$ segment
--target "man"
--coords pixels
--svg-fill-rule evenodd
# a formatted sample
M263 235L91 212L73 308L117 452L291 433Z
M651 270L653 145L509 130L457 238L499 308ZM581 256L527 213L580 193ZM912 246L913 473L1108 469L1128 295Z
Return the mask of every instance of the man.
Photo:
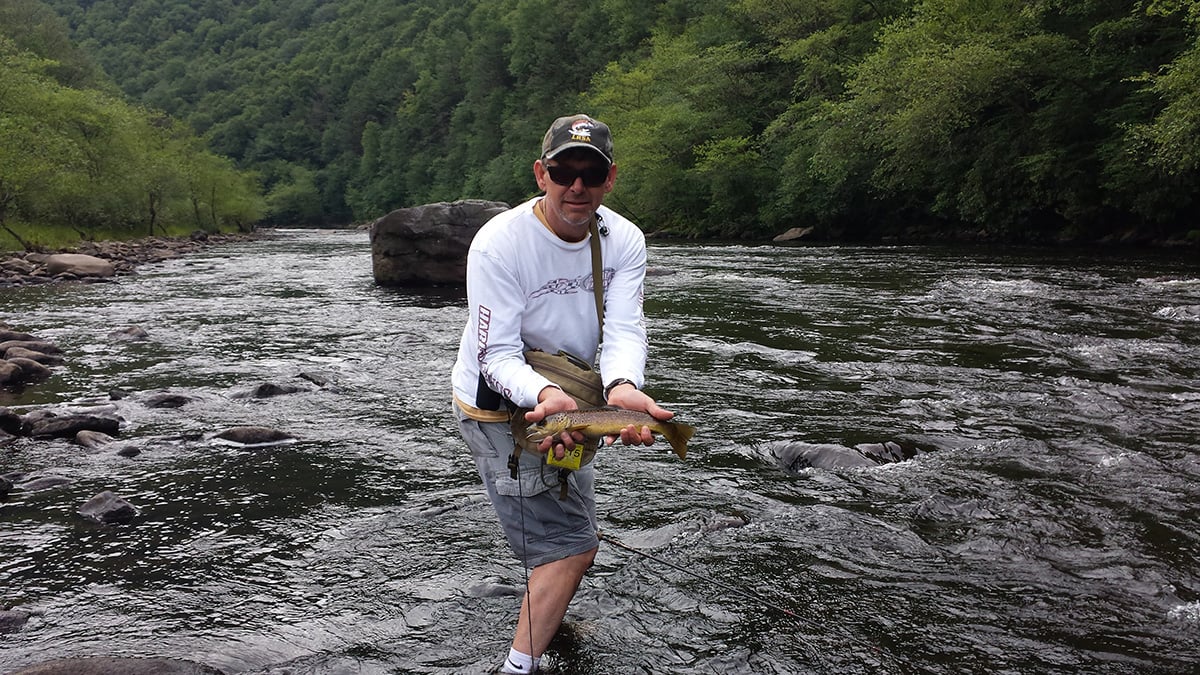
M583 114L556 119L544 136L541 156L533 164L534 178L543 194L494 217L477 232L467 258L467 297L469 316L453 371L454 411L513 553L531 570L511 649L501 673L534 673L598 547L593 468L590 464L566 473L545 465L547 451L559 459L583 437L567 433L541 440L536 452L519 453L516 466L509 466L515 444L509 423L509 404L526 411L524 420L533 424L552 414L578 408L574 399L527 364L522 353L533 348L553 354L563 350L593 364L597 353L607 404L648 413L661 421L674 416L641 390L648 347L641 304L647 251L643 234L634 224L601 204L605 195L612 190L617 173L609 127ZM603 350L599 350L600 335L593 284L590 225L595 218L602 252L604 293ZM654 441L650 429L630 426L619 433L624 444L649 445ZM565 496L558 481L566 475Z

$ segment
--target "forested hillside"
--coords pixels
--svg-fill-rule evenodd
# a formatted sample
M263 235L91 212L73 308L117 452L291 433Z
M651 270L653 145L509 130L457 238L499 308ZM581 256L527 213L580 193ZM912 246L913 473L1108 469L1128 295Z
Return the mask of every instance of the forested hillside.
M113 238L252 227L263 215L259 186L250 175L237 171L232 162L214 155L191 129L159 112L128 104L119 90L69 39L66 23L43 4L25 0L0 0L0 248L33 248L63 242L46 238L56 228L73 232L72 237Z
M1200 190L1200 1L1162 0L1135 3L1100 0L805 0L582 0L568 4L546 0L194 0L48 0L70 26L72 40L133 99L185 122L207 140L209 149L259 173L266 188L271 223L341 223L365 220L402 206L467 197L516 201L531 193L530 165L548 121L561 114L585 110L613 126L620 177L612 201L649 230L696 236L762 237L793 226L815 226L822 237L980 237L1018 241L1097 240L1132 233L1159 240L1200 236L1193 213Z

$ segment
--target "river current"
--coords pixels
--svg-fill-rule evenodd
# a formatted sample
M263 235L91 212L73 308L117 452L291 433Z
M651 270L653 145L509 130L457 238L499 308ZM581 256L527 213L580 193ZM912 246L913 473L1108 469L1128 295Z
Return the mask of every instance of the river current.
M698 430L684 462L666 447L604 449L596 456L599 519L604 533L642 553L604 543L547 656L556 673L1190 673L1200 666L1200 264L1186 255L1017 251L923 247L785 247L654 243L645 295L651 350L648 391ZM17 413L50 406L113 409L125 421L115 443L91 451L65 441L21 441L0 449L0 471L66 477L65 485L0 498L0 606L34 613L20 631L0 635L0 673L66 655L159 656L191 659L231 674L484 673L498 666L511 638L524 575L507 549L450 414L448 379L466 312L460 295L376 288L365 232L284 230L262 241L229 244L148 266L113 283L0 289L0 321L58 343L66 355L50 381L0 396ZM109 489L141 509L128 525L99 526L75 514L84 500ZM270 425L297 436L293 443L248 449L212 440L214 432L235 425ZM243 395L264 381L303 390L262 399ZM902 448L900 461L874 464L856 449ZM193 399L178 409L148 407L151 395L166 392ZM148 340L120 340L110 333L131 324L147 330Z

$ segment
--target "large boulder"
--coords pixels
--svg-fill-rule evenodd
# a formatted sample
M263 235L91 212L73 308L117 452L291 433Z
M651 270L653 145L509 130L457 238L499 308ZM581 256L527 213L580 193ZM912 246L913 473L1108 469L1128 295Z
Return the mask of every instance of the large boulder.
M466 257L471 241L479 228L495 215L509 208L506 203L480 200L463 200L449 203L443 202L396 210L371 223L370 234L375 284L386 286L426 286L461 285L465 283Z
M105 259L90 255L73 253L63 253L46 256L45 263L48 272L51 276L62 274L72 274L79 277L110 277L115 275L116 269L112 263Z

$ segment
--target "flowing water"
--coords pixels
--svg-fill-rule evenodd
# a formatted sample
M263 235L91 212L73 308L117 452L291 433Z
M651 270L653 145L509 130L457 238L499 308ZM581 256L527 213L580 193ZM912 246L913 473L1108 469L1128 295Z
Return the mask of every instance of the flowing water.
M598 507L603 531L647 555L604 544L546 658L553 673L1185 673L1200 665L1200 265L1188 256L915 248L654 245L647 286L651 394L699 430L685 462L665 448L607 449L598 454ZM466 312L460 296L374 287L365 232L286 230L267 240L226 245L140 269L117 283L0 289L0 320L58 343L67 357L50 381L0 398L18 413L53 405L112 406L124 421L118 441L94 451L63 441L22 441L0 450L0 473L62 476L70 483L0 499L0 605L35 614L20 631L0 636L0 673L60 656L163 656L192 659L231 674L488 673L507 651L524 576L504 543L449 413L448 377ZM112 490L141 509L131 524L100 527L74 511L101 490ZM215 431L251 423L294 433L294 443L249 449L215 441ZM860 453L890 441L906 460L865 466ZM262 382L304 387L269 399L243 396ZM180 408L148 407L153 393L190 396ZM119 340L109 333L130 324L146 329L148 341Z

